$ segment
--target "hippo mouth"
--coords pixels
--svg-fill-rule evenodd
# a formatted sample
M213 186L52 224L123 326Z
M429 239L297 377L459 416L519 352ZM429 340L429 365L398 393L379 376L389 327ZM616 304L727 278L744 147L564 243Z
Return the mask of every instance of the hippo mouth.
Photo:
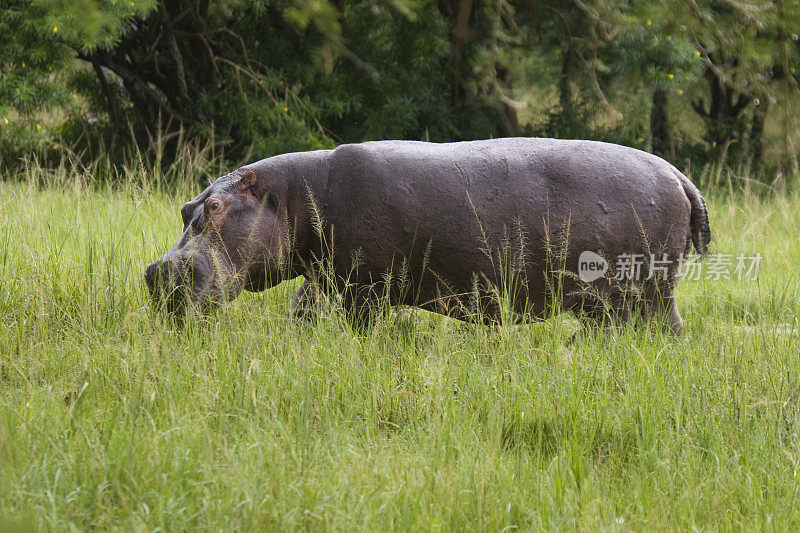
M210 266L214 263L204 253L197 253L185 261L166 256L148 265L145 274L145 280L153 302L159 308L176 315L184 315L193 311L206 314L226 301L230 299L231 287L221 281L228 277L223 275L221 265Z

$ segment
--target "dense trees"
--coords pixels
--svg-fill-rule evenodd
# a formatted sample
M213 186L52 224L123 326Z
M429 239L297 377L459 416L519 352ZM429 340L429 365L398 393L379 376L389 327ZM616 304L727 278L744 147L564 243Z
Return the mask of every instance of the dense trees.
M681 163L723 162L733 166L761 166L771 171L793 163L797 132L797 81L799 6L787 0L678 0L613 2L606 0L255 0L6 0L0 8L0 146L6 166L56 141L96 146L98 138L108 152L154 133L182 132L215 145L232 159L376 138L402 138L444 140L532 134L607 139L649 149Z

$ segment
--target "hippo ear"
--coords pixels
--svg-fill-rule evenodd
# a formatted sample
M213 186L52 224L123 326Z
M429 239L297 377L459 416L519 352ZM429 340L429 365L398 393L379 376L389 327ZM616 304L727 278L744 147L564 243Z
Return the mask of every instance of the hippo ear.
M257 177L254 171L250 170L242 175L237 185L239 192L244 195L250 195L259 200L263 195L264 191L263 183Z

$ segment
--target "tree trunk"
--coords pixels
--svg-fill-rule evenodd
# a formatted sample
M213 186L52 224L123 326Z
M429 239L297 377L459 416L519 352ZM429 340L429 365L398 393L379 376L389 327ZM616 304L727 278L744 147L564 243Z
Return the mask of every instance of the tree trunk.
M515 137L519 135L519 124L517 112L517 108L507 101L502 101L502 127L503 135L507 137ZM504 87L511 88L512 74L510 70L506 70L500 67L496 67L497 76L501 79Z
M113 122L117 128L113 131L116 133L120 131L123 125L119 111L113 94L108 84L102 68L95 58L92 61L92 65L97 76L108 105L110 114Z
M471 37L470 22L473 5L473 0L459 0L452 15L453 19L453 24L451 32L451 43L449 53L449 62L450 80L451 100L454 105L458 106L462 104L466 96L463 87L461 71L464 51Z
M650 130L652 142L652 148L654 153L667 159L673 158L675 154L674 144L668 120L668 97L666 91L659 89L654 89L653 94L650 122Z
M754 106L750 136L750 141L752 153L752 169L757 172L761 170L763 151L763 133L765 120L768 109L768 105L765 98L759 106Z
M573 74L575 63L575 55L571 48L567 48L564 53L562 60L562 65L558 87L559 93L559 101L561 109L561 115L567 121L572 121L575 117L575 102L573 82Z
M719 73L711 68L707 68L704 75L709 87L709 105L707 111L703 100L693 104L694 109L706 120L706 133L705 138L709 145L710 153L713 158L721 162L726 161L738 162L744 152L741 142L746 133L745 125L742 120L742 112L752 99L752 95L738 92L735 88L730 86L721 78Z

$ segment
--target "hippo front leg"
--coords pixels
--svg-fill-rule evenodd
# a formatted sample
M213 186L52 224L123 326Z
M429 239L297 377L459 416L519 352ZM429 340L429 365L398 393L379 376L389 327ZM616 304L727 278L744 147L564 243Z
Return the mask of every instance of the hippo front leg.
M292 298L290 306L290 316L295 319L302 320L310 319L316 308L316 291L309 279L305 278L303 283Z

